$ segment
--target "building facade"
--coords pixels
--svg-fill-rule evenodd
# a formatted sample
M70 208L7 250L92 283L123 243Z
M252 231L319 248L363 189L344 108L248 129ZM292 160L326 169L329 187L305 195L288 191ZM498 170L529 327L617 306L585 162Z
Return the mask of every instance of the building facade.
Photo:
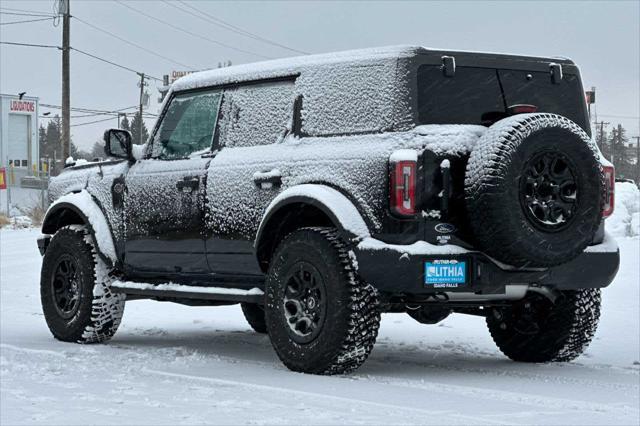
M39 111L38 98L25 96L21 98L17 95L0 94L0 167L6 168L9 184L18 184L21 178L27 176L33 176L37 174L39 167L38 115Z

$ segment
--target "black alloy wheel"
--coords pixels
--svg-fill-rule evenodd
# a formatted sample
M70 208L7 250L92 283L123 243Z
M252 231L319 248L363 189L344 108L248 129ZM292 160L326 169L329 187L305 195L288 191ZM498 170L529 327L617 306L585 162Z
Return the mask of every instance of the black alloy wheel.
M559 151L547 151L538 154L526 163L520 182L521 190L521 204L530 222L543 231L552 232L561 231L569 226L574 216L578 200L578 190L577 175L573 162Z
M51 279L51 293L55 309L62 318L68 319L74 316L77 312L80 304L81 288L81 284L79 280L79 269L76 260L69 255L63 255L58 261Z
M315 339L320 331L326 315L326 293L324 281L318 270L312 265L305 261L299 261L287 273L285 277L285 287L283 303L284 307L283 311L288 328L289 335L295 341L302 344L307 343Z

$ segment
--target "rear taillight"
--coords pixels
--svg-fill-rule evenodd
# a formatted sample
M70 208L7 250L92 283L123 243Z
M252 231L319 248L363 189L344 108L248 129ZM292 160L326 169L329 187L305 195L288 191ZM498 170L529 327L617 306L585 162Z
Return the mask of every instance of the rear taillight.
M507 110L510 115L522 114L527 113L533 113L537 112L538 108L537 106L529 104L517 104L515 105L509 106Z
M605 200L603 212L602 214L604 218L606 218L612 215L614 211L615 197L615 167L607 165L603 166L603 170L605 179Z
M417 154L413 151L405 153L406 149L393 154L390 159L390 210L397 215L406 216L410 216L416 214L416 192Z

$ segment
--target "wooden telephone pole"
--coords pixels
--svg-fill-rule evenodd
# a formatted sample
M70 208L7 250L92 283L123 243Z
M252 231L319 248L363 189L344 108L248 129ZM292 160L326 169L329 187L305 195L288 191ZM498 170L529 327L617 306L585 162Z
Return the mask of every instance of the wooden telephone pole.
M62 144L63 162L70 156L70 75L69 71L70 67L70 0L60 0L60 11L63 15L62 63L62 119L61 140Z
M143 109L144 97L145 77L145 73L138 73L141 79L140 84L139 107L139 112L138 133L139 141L133 141L133 143L138 144L142 144L146 142L142 140L143 138L142 134L143 124Z

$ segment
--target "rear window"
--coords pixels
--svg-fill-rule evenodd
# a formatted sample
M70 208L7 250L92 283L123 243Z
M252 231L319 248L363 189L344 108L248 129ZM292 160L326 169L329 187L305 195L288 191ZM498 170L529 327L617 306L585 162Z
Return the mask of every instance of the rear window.
M499 75L505 94L507 106L518 104L530 104L538 107L538 112L555 113L567 117L586 130L586 125L582 85L578 76L565 73L559 84L554 84L551 80L550 72L536 72L513 70L500 70Z
M418 116L421 124L484 124L482 120L497 113L504 114L505 110L497 74L495 69L467 67L456 67L455 77L445 77L440 66L432 65L421 65L418 69L417 75L418 81Z
M489 125L506 116L506 108L519 104L530 104L536 106L538 112L556 113L574 121L589 133L581 82L578 75L565 73L562 80L557 84L553 83L550 72L539 72L515 70L498 70L490 68L457 67L453 77L446 77L439 65L421 65L417 71L418 105L418 116L420 124L470 124Z

